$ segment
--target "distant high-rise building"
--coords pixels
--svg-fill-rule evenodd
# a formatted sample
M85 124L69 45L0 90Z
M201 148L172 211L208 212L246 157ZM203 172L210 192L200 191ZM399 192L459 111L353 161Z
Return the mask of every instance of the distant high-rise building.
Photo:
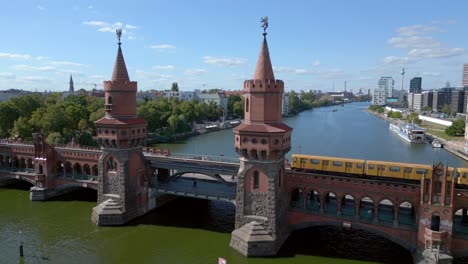
M463 85L464 87L468 87L468 64L464 64L463 71Z
M420 77L415 77L410 80L410 87L409 92L412 93L421 93L422 89L422 78Z
M433 111L437 112L441 112L444 106L446 105L450 107L452 102L452 92L456 89L448 87L446 87L434 92L433 99L433 103L432 105Z
M74 93L74 85L72 77L72 75L70 75L69 90L70 93Z
M451 102L450 106L452 114L453 113L462 113L464 109L465 101L465 91L463 90L455 90L457 91L452 91Z
M419 93L417 93L413 95L413 109L417 111L421 111L423 107L424 97L425 94Z
M387 102L387 97L391 97L393 94L394 81L392 77L381 77L378 82L378 88L374 89L374 95L372 100L372 104L375 105L385 105Z
M433 102L433 98L434 92L432 91L424 91L421 93L423 96L423 100L422 107L421 109L427 106L430 106L432 109Z

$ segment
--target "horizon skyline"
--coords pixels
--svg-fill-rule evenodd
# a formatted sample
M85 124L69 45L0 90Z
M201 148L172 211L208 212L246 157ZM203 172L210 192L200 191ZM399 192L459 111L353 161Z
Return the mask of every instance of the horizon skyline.
M85 4L64 3L55 0L32 3L6 3L4 7L6 15L0 18L0 22L13 25L2 32L5 37L0 46L0 90L9 89L67 91L70 73L75 83L75 89L102 89L102 81L110 79L117 50L116 28L123 28L122 47L131 81L137 81L139 90L169 90L172 82L178 82L181 91L205 89L241 90L243 81L252 78L262 39L261 17L269 16L268 41L275 77L284 81L286 91L295 90L343 91L345 81L348 91L375 89L381 76L391 76L398 83L401 67L406 70L404 88L408 91L410 78L422 77L424 90L443 88L447 82L458 88L462 83L463 64L468 62L466 51L468 41L461 37L468 26L468 22L463 13L468 3L443 4L439 3L428 5L424 1L379 3L367 0L362 4L334 1L324 3L301 1L285 4L275 1L261 1L253 3L244 0L232 3L208 0L195 3L163 2L110 4L110 1L90 1ZM402 14L398 21L393 18L397 11ZM407 8L402 10L396 3L404 3ZM399 82L394 89L401 89Z

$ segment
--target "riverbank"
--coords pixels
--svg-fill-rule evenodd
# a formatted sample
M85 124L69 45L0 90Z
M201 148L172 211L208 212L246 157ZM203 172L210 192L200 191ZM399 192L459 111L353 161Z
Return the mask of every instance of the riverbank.
M447 151L453 154L466 161L468 161L468 153L465 153L465 145L464 140L447 140L435 135L428 132L426 132L426 135L430 136L431 138L439 140L443 145L443 148ZM394 119L386 117L384 114L380 114L366 109L366 111L372 114L377 117L382 119L390 123L396 123Z

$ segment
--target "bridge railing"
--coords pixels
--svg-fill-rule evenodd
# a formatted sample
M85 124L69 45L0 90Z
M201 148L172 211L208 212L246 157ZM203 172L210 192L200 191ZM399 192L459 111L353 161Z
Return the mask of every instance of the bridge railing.
M182 185L164 184L158 184L151 187L158 190L166 192L182 193L188 195L193 194L191 195L201 196L221 198L232 200L234 200L236 196L236 192L235 189L231 190L226 190L228 189L222 190L221 188L217 189L206 187L201 186L195 187L191 187Z
M190 160L197 160L208 161L223 162L230 163L239 164L240 162L239 158L229 157L224 156L202 155L195 154L177 153L171 153L171 155L167 157L170 158L176 158ZM145 152L145 155L150 156L158 156L165 157L166 156Z

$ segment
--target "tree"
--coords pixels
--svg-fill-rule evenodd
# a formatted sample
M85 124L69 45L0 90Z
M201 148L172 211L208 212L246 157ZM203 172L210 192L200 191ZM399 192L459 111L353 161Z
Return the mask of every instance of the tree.
M445 104L442 109L442 112L445 114L449 115L451 114L451 110L449 105Z
M460 136L464 134L465 132L465 121L462 119L458 119L454 121L453 121L452 125L445 130L446 134L450 136Z
M421 124L422 122L423 121L419 119L419 115L416 113L409 113L411 114L407 115L406 119L408 123Z
M425 111L432 111L432 107L430 106L424 106L422 110Z
M171 91L179 91L178 83L177 82L173 82L171 87Z
M228 101L228 115L232 116L236 116L237 117L242 116L242 114L240 115L234 111L234 106L237 102L241 102L242 106L243 104L243 97L240 95L229 95L227 99ZM243 113L243 108L242 111ZM237 110L239 110L238 108Z

